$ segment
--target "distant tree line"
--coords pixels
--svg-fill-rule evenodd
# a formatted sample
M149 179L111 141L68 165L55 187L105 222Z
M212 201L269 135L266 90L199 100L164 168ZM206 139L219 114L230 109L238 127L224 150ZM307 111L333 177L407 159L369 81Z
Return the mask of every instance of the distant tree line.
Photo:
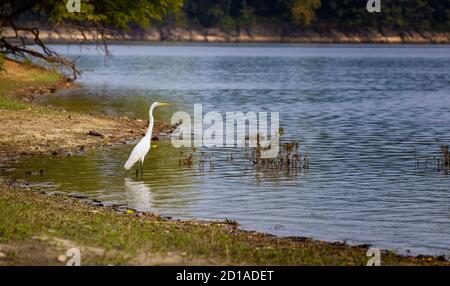
M369 13L366 9L367 0L144 0L134 1L112 0L82 0L82 7L80 13L71 13L67 8L65 0L0 0L0 71L3 56L12 56L26 60L36 58L69 71L73 80L80 74L74 62L59 55L41 39L40 30L43 26L35 23L49 23L55 28L67 28L78 31L83 35L84 43L90 42L85 33L96 31L98 36L92 41L103 46L107 55L106 37L118 30L144 29L150 25L170 25L194 27L216 27L226 30L246 28L260 25L286 28L309 27L328 29L351 29L386 28L400 30L430 30L450 32L450 0L381 0L382 13ZM28 46L30 38L39 49ZM13 30L13 36L2 34L8 30Z
M168 17L165 21L173 24L206 27L218 27L224 29L230 29L247 27L258 24L279 25L293 27L305 27L309 26L325 28L351 29L363 28L416 29L450 31L450 0L381 0L382 8L382 13L368 13L366 9L367 0L185 0L181 11Z

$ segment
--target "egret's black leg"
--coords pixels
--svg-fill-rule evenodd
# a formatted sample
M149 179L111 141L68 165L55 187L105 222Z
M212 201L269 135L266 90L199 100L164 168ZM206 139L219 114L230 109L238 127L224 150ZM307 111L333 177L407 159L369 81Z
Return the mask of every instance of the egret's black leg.
M138 162L136 166L136 178L138 178L139 174L140 162Z
M144 167L143 162L141 162L141 177L143 177L143 171Z

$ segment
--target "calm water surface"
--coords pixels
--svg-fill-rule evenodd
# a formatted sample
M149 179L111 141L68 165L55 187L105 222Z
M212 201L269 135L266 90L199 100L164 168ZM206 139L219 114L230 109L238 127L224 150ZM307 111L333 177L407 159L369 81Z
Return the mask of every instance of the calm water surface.
M73 193L81 193L106 202L124 204L137 209L154 211L160 214L182 218L222 219L227 218L239 221L244 228L274 233L278 235L298 235L333 241L342 240L354 243L369 243L379 247L405 252L450 255L450 176L429 168L415 168L415 157L436 156L441 143L450 143L450 46L277 46L189 45L133 46L115 45L111 47L113 58L105 61L103 54L93 48L81 50L77 47L56 46L62 54L78 58L77 63L85 71L80 81L85 84L85 88L60 92L57 96L43 98L44 103L72 110L97 111L112 115L145 118L149 104L157 99L175 103L171 108L157 111L157 118L169 120L172 112L178 110L190 111L195 103L202 103L205 111L279 111L282 125L288 138L300 140L301 150L311 156L310 172L275 176L251 169L241 162L239 150L213 149L203 150L214 157L215 170L200 172L196 166L189 168L179 166L180 150L173 148L169 141L159 141L146 161L144 178L137 180L133 172L126 172L121 168L133 146L128 145L68 158L30 158L10 165L7 174L32 182L45 184L51 189ZM44 176L28 176L25 171L45 169ZM232 162L225 160L231 152L236 159Z

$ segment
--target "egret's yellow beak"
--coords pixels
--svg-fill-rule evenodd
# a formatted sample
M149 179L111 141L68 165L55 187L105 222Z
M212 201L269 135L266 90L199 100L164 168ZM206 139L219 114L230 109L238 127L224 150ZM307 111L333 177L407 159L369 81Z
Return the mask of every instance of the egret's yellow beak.
M171 105L169 103L165 102L160 102L160 106L166 106Z

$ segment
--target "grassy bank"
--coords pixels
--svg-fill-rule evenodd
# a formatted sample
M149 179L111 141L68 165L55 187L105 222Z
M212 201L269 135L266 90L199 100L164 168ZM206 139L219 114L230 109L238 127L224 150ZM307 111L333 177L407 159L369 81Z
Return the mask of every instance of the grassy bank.
M363 265L367 263L366 246L354 247L343 244L322 242L308 239L274 237L259 233L240 231L234 224L193 221L179 222L144 213L137 213L130 210L120 213L111 208L95 206L81 200L59 195L50 196L34 190L13 187L3 183L0 193L0 250L3 254L2 264L40 264L61 265L65 259L58 260L58 256L64 255L69 248L76 247L81 250L82 264L104 264L120 265L124 264L149 265L217 264L264 265ZM436 265L449 264L430 257L423 258L401 257L386 251L382 253L382 264L387 265Z
M0 109L14 110L18 110L27 108L27 105L23 103L23 98L19 98L25 94L29 94L34 91L41 91L45 89L53 90L55 88L63 86L66 80L56 72L45 70L31 64L20 64L20 63L2 58L0 63L3 70L0 73Z
M31 189L17 182L2 180L0 184L0 265L64 265L66 259L64 255L69 248L77 247L81 250L83 265L111 265L134 264L138 265L173 264L313 265L365 265L367 246L353 246L337 243L330 243L302 238L281 238L259 233L239 230L235 224L226 222L179 221L162 218L149 213L138 213L132 210L122 210L103 206L67 196L46 194L37 189ZM120 119L53 109L33 104L32 97L66 84L57 74L34 67L26 66L7 61L7 73L0 76L0 92L3 99L0 108L0 162L25 156L39 154L54 155L76 149L101 146L141 136L146 123L124 118ZM399 256L384 250L381 261L385 265L447 265L450 263L431 257L416 258ZM167 125L158 123L156 132L168 129Z

